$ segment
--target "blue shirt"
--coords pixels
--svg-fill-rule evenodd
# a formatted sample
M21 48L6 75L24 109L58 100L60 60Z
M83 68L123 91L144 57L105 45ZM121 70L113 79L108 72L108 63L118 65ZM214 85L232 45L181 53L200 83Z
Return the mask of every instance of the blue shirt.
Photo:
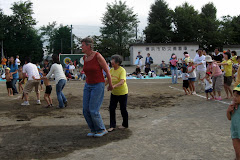
M65 68L68 69L67 71L66 69L66 73L69 73L69 64L68 66L67 64Z
M17 69L18 71L18 65L16 64L12 64L7 66L10 68L10 73L15 72ZM13 79L18 79L19 77L18 72L14 74L13 75Z

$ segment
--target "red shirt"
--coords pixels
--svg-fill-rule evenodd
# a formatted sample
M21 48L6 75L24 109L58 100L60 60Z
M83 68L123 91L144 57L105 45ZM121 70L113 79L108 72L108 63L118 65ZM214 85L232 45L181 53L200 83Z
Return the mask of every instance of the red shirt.
M85 72L86 78L86 83L89 84L95 84L103 82L105 82L105 79L104 78L102 69L97 59L97 55L101 53L96 53L92 60L88 61L85 61L85 56L83 57L84 61L83 71Z

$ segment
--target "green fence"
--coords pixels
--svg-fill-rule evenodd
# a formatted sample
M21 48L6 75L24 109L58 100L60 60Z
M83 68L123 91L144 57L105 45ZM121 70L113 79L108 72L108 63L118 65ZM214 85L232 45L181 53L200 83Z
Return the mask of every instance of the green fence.
M83 58L84 54L60 54L59 56L60 62L63 66L64 68L65 66L67 61L71 62L69 61L75 62L73 61L77 60L80 67L82 67L84 64Z

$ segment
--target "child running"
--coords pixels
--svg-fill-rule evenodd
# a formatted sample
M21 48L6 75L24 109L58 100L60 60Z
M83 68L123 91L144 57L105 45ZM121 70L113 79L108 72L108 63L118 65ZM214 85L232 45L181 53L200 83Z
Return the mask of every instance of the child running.
M41 77L43 78L37 79L33 76L33 79L36 80L43 80L46 87L46 92L45 90L44 98L48 105L49 106L44 107L47 108L53 107L53 103L50 94L51 96L52 86L51 87L50 83L49 79L45 78ZM49 70L45 69L43 71L43 76L46 77L46 76L49 72Z
M231 119L231 136L236 156L236 160L240 160L240 104L240 83L235 89L234 87L233 94L233 102L234 100L235 104L230 104L227 110L227 117L230 121ZM238 106L234 105L237 104L238 104Z
M187 72L187 68L186 67L182 67L181 69L182 73L183 87L184 92L185 90L185 95L190 95L191 93L188 87L189 87L189 83L188 79L189 75Z
M5 70L5 78L2 79L6 79L6 83L8 94L8 96L13 96L12 83L13 76L12 75L10 72L10 68L8 66Z
M23 88L22 84L24 84L23 76L22 67L21 65L18 70L19 75L19 79L18 86L19 92L20 94L23 90Z
M213 84L211 78L211 72L206 72L206 76L202 79L200 80L204 81L205 85L205 91L207 100L209 100L209 96L208 94L209 94L213 97L211 98L210 99L214 99L213 88Z
M189 64L187 68L188 72L187 72L189 75L188 79L189 83L189 87L191 92L191 94L196 94L195 89L194 83L195 83L196 76L196 72L195 67L193 63L193 62L192 58L190 61L189 59Z

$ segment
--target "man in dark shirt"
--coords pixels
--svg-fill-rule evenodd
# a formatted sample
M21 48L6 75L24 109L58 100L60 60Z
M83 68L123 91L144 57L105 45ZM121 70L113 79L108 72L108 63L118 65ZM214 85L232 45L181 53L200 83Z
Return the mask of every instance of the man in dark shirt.
M214 59L217 63L221 63L223 58L223 55L219 52L219 48L216 48L214 52L216 53L213 55L213 61Z

